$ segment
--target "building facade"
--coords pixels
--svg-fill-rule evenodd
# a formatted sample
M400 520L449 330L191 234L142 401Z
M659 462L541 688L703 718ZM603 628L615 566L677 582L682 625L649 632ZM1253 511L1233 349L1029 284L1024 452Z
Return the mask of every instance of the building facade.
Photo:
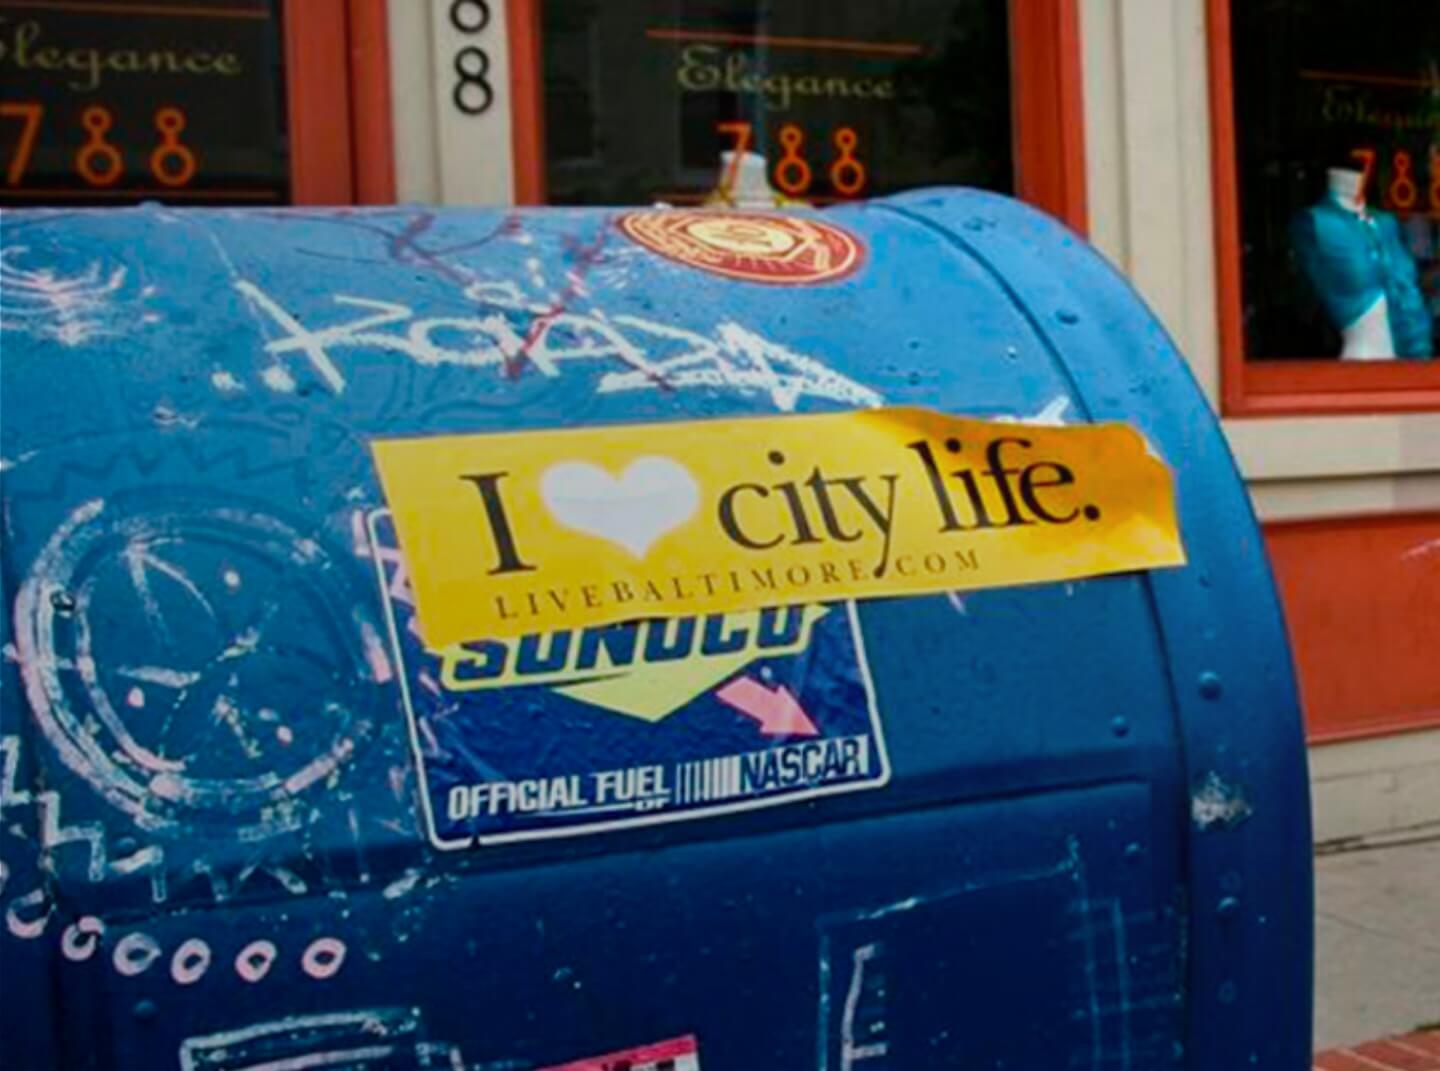
M1292 634L1310 735L1317 840L1409 835L1440 822L1440 360L1434 360L1440 316L1440 3L1428 0L915 0L894 4L774 4L737 0L175 0L0 0L0 204L444 204L829 203L935 184L974 184L1030 200L1086 235L1135 284L1174 335L1221 419L1265 529ZM23 252L6 251L5 272L24 272Z

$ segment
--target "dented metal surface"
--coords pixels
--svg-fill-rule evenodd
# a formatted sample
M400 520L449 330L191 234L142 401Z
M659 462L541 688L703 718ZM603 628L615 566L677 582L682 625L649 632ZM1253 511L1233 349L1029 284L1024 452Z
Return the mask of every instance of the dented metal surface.
M739 282L665 259L626 239L607 211L140 211L6 213L0 253L4 650L0 695L0 1004L6 1068L549 1068L596 1056L715 1069L981 1067L1302 1069L1309 1049L1310 863L1303 757L1289 658L1259 537L1217 428L1162 330L1097 255L1049 220L1003 198L926 192L823 214L858 237L865 259L850 276L807 287ZM885 403L1047 423L1126 419L1175 467L1189 566L1173 572L858 604L858 633L891 768L884 787L657 826L443 852L428 845L421 816L423 760L458 741L442 724L459 703L391 629L412 598L366 445L379 436L828 411ZM516 706L515 738L562 746L623 716L566 696ZM808 661L788 648L756 667L853 687L852 648L832 637ZM730 734L760 731L736 713Z

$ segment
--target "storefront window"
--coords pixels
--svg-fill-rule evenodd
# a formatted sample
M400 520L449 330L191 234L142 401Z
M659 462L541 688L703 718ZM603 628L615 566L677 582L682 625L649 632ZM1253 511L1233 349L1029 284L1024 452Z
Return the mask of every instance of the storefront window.
M1008 192L1013 189L1007 0L912 0L888 5L844 0L823 4L782 4L758 0L655 0L624 4L590 0L544 0L540 19L546 142L545 176L549 202L574 204L696 203L724 195L825 204L932 184L966 184Z
M1230 14L1244 349L1247 359L1427 360L1435 353L1440 315L1440 6L1432 0L1230 0Z
M84 3L0 0L0 197L0 204L124 204L146 200L220 204L285 203L291 194L280 0L207 0L202 4L88 0Z

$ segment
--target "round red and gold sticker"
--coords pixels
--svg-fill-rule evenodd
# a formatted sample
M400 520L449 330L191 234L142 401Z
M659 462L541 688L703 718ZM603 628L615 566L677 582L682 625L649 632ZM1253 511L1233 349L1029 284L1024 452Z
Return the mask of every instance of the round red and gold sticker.
M854 272L864 256L859 240L836 225L801 216L719 211L692 211L665 209L630 212L617 221L623 233L635 242L671 260L733 279L776 285L811 285L838 280Z

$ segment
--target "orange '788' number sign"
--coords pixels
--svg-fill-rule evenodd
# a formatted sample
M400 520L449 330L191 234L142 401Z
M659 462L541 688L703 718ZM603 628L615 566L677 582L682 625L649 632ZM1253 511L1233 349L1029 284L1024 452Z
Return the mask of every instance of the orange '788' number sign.
M1423 193L1416 174L1414 160L1411 153L1402 149L1396 150L1390 157L1387 168L1389 181L1378 181L1381 157L1375 148L1367 146L1353 149L1350 156L1362 165L1362 189L1369 197L1373 181L1378 187L1379 196L1375 199L1381 207L1407 213L1428 211L1432 215L1440 216L1440 149L1431 146L1428 164L1428 186Z
M81 113L80 124L84 133L84 141L73 156L73 170L89 187L102 188L114 185L125 173L125 157L119 145L108 139L115 120L112 110L102 105L90 105ZM153 125L159 139L147 157L148 172L159 185L172 188L184 187L194 179L198 164L195 153L180 140L188 120L183 110L173 106L162 106L154 112ZM22 187L31 161L36 141L44 121L44 106L36 101L0 102L0 119L15 120L21 124L19 136L6 164L5 182L8 187Z
M802 197L809 193L814 183L814 172L812 166L802 153L805 142L805 132L797 123L786 123L780 127L777 139L783 152L771 169L771 179L777 188L789 196ZM856 154L860 139L853 127L842 125L833 130L831 138L835 151L827 172L830 186L840 197L854 197L860 195L869 180L867 170ZM740 159L753 145L753 124L746 121L728 121L715 124L717 132L731 137L734 152L723 180L724 188L734 190Z

